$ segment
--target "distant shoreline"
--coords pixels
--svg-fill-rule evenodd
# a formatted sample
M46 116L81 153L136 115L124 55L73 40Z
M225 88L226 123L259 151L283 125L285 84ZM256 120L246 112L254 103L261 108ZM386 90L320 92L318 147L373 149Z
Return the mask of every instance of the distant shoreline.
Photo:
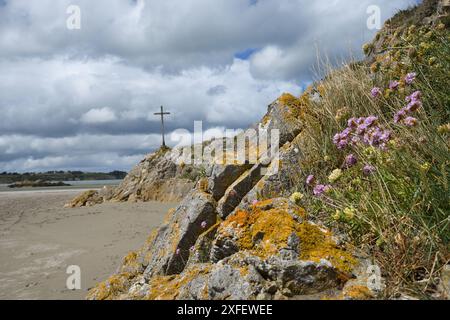
M116 179L118 180L96 180L74 181L64 181L71 185L69 186L43 187L34 187L12 188L8 188L8 184L0 184L0 193L7 193L30 192L34 192L57 191L55 192L64 191L80 191L80 192L88 190L98 190L106 186L118 186L123 180Z
M107 173L101 172L93 172L71 171L50 171L46 172L26 172L22 173L12 172L0 172L0 185L5 184L12 184L17 182L30 181L39 181L37 180L52 182L63 182L86 181L101 181L120 180L124 179L127 173L123 171L112 171Z

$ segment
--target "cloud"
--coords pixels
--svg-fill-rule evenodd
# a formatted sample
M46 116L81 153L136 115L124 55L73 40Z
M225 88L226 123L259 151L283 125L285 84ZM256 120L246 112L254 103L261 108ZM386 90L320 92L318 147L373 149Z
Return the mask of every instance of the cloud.
M207 95L211 96L222 95L226 93L227 89L227 87L223 85L217 85L213 87L212 87L207 90Z
M116 120L117 120L117 118L114 112L110 108L106 107L99 109L92 109L82 115L80 120L84 123L90 124L103 123L112 122Z
M266 106L284 92L298 94L316 76L312 70L318 56L329 56L333 62L361 56L361 45L373 37L375 31L366 28L367 5L380 5L383 20L399 10L417 2L413 0L336 0L332 1L276 0L245 1L239 0L135 0L131 1L115 0L9 0L0 2L0 170L29 170L69 168L95 168L105 170L130 167L144 154L159 147L160 120L152 114L162 105L171 113L166 122L168 133L180 129L193 130L193 122L201 119L205 130L245 128L260 119L266 111ZM66 29L67 8L71 4L81 6L81 30Z

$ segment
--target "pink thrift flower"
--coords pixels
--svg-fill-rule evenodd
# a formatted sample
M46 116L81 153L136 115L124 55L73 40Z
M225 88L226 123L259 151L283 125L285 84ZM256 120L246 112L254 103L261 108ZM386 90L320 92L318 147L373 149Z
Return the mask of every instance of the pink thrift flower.
M313 175L309 175L306 180L306 184L310 186L313 184L314 184L315 180L315 177Z
M313 193L316 196L320 196L322 195L331 189L331 186L327 185L323 185L319 184L314 188Z
M370 165L365 165L363 169L363 171L364 175L368 176L372 174L375 170L375 167L374 167Z
M370 116L368 117L364 120L364 124L368 127L370 127L378 122L378 117L374 116Z
M357 162L357 158L352 154L351 154L347 156L345 160L345 163L347 167L351 167L355 165Z
M407 117L406 119L405 117L404 124L409 127L413 127L417 125L418 124L418 120L416 118L412 117Z
M397 112L394 116L394 122L397 123L401 122L405 117L406 115L406 110L407 112L406 108L403 108Z
M380 88L379 87L375 87L371 90L371 94L373 98L376 98L382 95L382 92Z
M350 118L348 121L348 127L351 128L356 128L357 126L357 119L353 117L354 118Z
M422 102L418 100L412 100L408 105L406 109L409 112L414 112L418 110L418 109L422 107Z
M389 89L393 90L397 90L399 86L400 83L397 81L391 81L389 85Z
M413 83L415 80L417 74L414 72L410 73L408 73L405 78L405 83L409 85Z

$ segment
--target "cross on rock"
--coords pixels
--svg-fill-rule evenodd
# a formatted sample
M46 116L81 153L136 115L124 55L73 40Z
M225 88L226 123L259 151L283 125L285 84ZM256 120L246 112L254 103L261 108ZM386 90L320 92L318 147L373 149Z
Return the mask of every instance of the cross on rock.
M154 113L154 115L160 115L161 117L161 125L162 143L162 147L166 147L165 140L164 123L164 115L170 115L170 112L164 112L163 106L161 106L161 112L159 113Z

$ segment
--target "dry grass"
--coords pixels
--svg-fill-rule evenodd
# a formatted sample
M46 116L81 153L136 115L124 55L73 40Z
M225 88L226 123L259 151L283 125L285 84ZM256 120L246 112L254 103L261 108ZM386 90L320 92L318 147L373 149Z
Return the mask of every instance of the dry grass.
M303 175L296 182L299 191L307 195L303 201L306 208L314 208L315 214L335 228L348 233L352 241L371 254L374 260L381 268L387 284L384 296L393 298L399 291L422 297L429 297L435 292L436 284L435 279L441 267L449 261L450 220L449 185L449 134L443 125L449 124L450 102L450 62L449 31L441 26L432 28L422 27L409 33L408 29L397 35L402 43L401 48L388 51L378 58L381 62L376 70L362 64L351 64L337 71L327 66L329 76L315 86L321 97L320 101L308 101L304 115L305 129L301 146ZM333 144L333 136L345 128L350 117L367 117L372 115L377 116L380 127L393 133L386 150L362 144L340 150ZM414 115L419 123L413 127L393 123L394 114L406 104L405 97L418 89L422 92L423 105ZM329 184L328 175L336 168L343 169L343 175L333 185L332 191L320 197L313 197L311 187L306 186L304 180L308 174L313 174L320 183ZM391 80L402 80L408 72L417 72L417 78L411 86L401 81L398 90L385 90ZM358 163L349 169L345 165L345 157L351 153L357 157ZM383 97L375 99L370 95L373 87L383 88ZM363 174L363 167L368 164L374 168L374 172L367 176ZM407 48L415 47L419 55L411 56ZM352 212L351 217L343 213Z

